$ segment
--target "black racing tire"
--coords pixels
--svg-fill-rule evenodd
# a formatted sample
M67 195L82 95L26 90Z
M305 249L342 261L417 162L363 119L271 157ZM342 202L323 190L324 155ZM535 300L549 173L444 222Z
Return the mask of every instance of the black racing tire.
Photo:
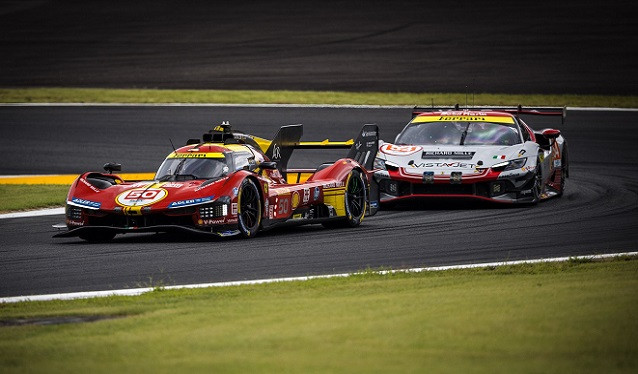
M111 241L116 235L116 232L104 231L93 231L89 232L79 233L80 238L89 242L90 243L103 243Z
M367 204L367 185L365 177L361 171L356 169L353 169L348 176L346 183L344 201L346 217L340 220L325 222L324 227L332 228L341 227L354 227L359 226L365 215Z
M542 166L541 168L542 163L540 159L540 154L537 158L537 163L534 178L534 182L532 188L532 193L533 199L531 202L532 205L536 205L541 199L542 189Z
M238 222L238 229L242 237L249 238L256 235L260 227L262 214L262 207L260 195L257 187L251 179L247 178L243 180L238 193L238 208L237 212Z
M567 144L566 141L563 145L563 149L561 155L561 168L560 172L561 174L561 178L559 190L557 195L558 197L562 196L565 190L566 184L566 180L569 176L569 165Z

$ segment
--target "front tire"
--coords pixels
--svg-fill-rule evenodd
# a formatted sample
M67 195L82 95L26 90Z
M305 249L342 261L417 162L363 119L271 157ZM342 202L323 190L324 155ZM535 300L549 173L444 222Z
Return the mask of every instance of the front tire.
M240 187L238 194L238 209L237 213L238 219L238 228L241 235L245 238L249 238L255 236L258 232L261 221L262 212L260 195L257 187L251 179L244 179Z
M537 204L541 199L543 187L541 161L539 156L537 162L536 169L534 177L534 182L532 190L533 199L531 203L533 205Z

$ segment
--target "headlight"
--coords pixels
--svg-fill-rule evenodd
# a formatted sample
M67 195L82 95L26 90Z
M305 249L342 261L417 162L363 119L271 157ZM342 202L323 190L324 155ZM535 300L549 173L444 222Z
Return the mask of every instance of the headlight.
M373 168L375 169L379 169L386 170L385 162L386 161L382 159L377 157L374 159Z
M374 163L373 165L375 169L388 170L397 170L399 169L399 165L393 162L385 160L379 158L375 158Z
M199 207L199 214L202 219L206 219L222 217L226 216L228 213L228 205L231 200L229 196L223 196L218 199L212 204L203 205Z
M494 170L501 171L505 171L519 169L523 167L526 164L527 158L518 158L520 159L516 159L503 162L496 164L491 167Z

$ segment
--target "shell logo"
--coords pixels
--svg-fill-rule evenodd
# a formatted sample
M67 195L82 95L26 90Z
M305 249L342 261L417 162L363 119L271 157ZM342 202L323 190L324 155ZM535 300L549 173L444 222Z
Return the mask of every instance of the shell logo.
M291 202L293 210L297 208L299 204L300 198L299 193L296 191L294 191L292 195L292 202Z
M116 197L116 203L122 206L146 206L151 205L160 201L164 199L169 193L164 189L152 189L138 188L123 192Z
M412 154L422 150L422 146L408 145L397 145L386 143L381 146L380 149L381 152L389 155L398 156L404 156Z

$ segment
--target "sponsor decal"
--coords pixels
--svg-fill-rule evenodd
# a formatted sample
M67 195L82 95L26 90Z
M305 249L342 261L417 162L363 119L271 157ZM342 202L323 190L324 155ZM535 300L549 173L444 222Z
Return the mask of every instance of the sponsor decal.
M475 152L467 151L424 151L421 158L423 159L448 158L455 158L470 159L474 156Z
M272 156L273 161L281 161L280 147L276 144L273 144L273 158Z
M330 188L337 188L344 187L346 182L340 181L337 182L331 182L323 185L324 190L325 189Z
M303 193L304 193L303 198L303 202L304 204L309 202L310 198L310 189L308 188L304 188Z
M233 195L233 197L237 197L238 195L238 189L237 187L233 187L232 191Z
M204 185L201 185L195 189L195 191L199 191L201 190L217 184L219 182L224 180L226 179L221 179Z
M80 178L80 182L81 182L92 190L92 191L97 192L101 192L101 190L91 184L83 178Z
M95 209L99 209L101 207L101 203L75 197L74 196L71 200L71 201L76 204L82 206Z
M167 158L188 158L186 159L195 158L224 158L224 157L223 153L174 153L174 152L167 156Z
M238 212L238 204L236 203L232 203L231 206L231 214L236 215Z
M430 115L418 116L410 123L435 122L480 122L503 123L514 124L514 119L510 116L489 116L484 112L471 112L454 111L450 112L444 112L439 116Z
M214 199L214 195L210 195L212 196L197 198L189 199L178 201L171 202L168 206L169 210L171 208L177 208L205 203L213 200Z
M116 197L116 203L122 206L144 206L151 205L160 201L164 199L169 193L164 189L153 189L137 188L123 192Z
M268 215L269 219L273 219L274 217L274 211L275 205L270 205L269 208Z
M224 218L220 218L218 219L206 219L204 220L200 219L199 221L200 225L208 225L206 226L214 225L218 225L226 223Z
M469 169L473 169L477 166L471 163L453 162L424 162L422 163L415 163L411 164L411 167L416 168L456 168Z
M367 148L371 148L375 145L375 141L368 141L370 142L366 142L366 146Z
M184 185L182 183L168 182L166 183L161 184L161 187L166 188L180 188Z
M412 154L422 150L422 147L418 146L410 145L396 145L388 143L382 145L379 150L383 153L390 155L399 156L403 156Z
M80 221L76 221L70 220L67 219L67 223L68 225L77 226L84 226L84 222Z
M522 157L526 152L526 150L524 149L520 150L518 153L518 157Z
M150 186L154 184L154 182L138 182L133 184L129 187L134 188L145 188Z
M300 196L299 198L299 193L296 191L294 191L292 195L292 208L293 210L297 208L299 204Z
M361 133L362 137L366 137L375 136L377 135L377 132L375 131L364 131Z
M320 193L321 191L319 187L315 187L314 190L314 199L315 201L319 200L320 196Z
M559 159L555 159L557 160L554 160L553 164L555 168L557 168L561 167L561 160Z

